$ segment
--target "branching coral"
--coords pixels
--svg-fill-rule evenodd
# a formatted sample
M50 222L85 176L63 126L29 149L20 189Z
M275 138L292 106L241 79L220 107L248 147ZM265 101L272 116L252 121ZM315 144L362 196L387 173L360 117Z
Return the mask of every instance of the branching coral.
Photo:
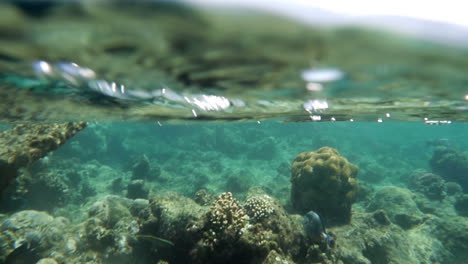
M244 205L245 210L247 214L250 218L251 222L258 222L266 218L267 218L274 213L274 209L272 205L271 204L271 199L270 197L266 195L261 195L263 196L254 196L247 199Z
M241 234L241 230L247 222L249 218L244 209L236 199L232 195L229 191L221 194L218 198L212 205L210 210L206 216L207 219L206 224L205 241L208 245L212 246L223 240L225 241L236 240Z

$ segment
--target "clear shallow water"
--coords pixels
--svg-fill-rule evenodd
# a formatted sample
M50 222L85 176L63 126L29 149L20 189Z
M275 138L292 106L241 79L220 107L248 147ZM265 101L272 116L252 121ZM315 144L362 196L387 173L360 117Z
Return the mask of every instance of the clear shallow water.
M236 244L240 243L257 258L264 258L266 253L255 251L261 246L251 242L261 238L267 241L277 241L275 237L263 238L266 233L276 234L291 224L290 234L280 236L287 251L301 246L305 251L285 253L277 257L296 263L327 263L335 258L336 263L351 258L388 263L410 259L411 263L431 259L436 263L462 263L466 256L466 195L460 185L466 184L463 173L468 167L466 125L458 123L442 126L428 126L419 122L368 123L356 122L284 123L267 121L239 123L152 124L146 123L93 123L56 151L51 153L22 172L2 202L2 238L8 243L2 247L8 259L22 259L9 256L15 251L11 243L20 243L21 239L29 239L24 231L37 229L42 239L36 260L52 254L55 260L81 262L93 255L93 259L108 263L151 263L155 260L167 260L171 263L217 263L222 260L244 261L244 257L235 256L239 251L228 244L217 244L213 247L224 251L220 255L212 253L206 245L210 239L193 234L202 234L204 222L210 219L206 212L216 207L214 201L220 193L229 192L244 206L251 197L269 197L278 203L273 212L284 212L289 218L275 214L260 221L250 220ZM325 217L327 232L334 235L337 245L328 251L322 248L325 257L311 257L305 252L314 242L289 240L295 236L304 236L300 213L291 201L294 192L292 188L293 161L300 153L314 151L326 146L334 148L350 162L358 167L357 180L359 191L351 211L351 224L336 224L324 209L318 212ZM50 230L45 224L30 224L31 218L38 219L43 216L32 212L46 212L67 225L54 224L59 231ZM370 254L376 249L361 243L372 239L383 239L378 246L388 253L384 256ZM334 193L332 187L316 190L327 197L322 203L340 196L339 192ZM109 232L115 239L101 240L96 232ZM125 250L119 247L122 236L129 241ZM145 217L147 207L157 218L152 220ZM192 252L200 247L208 250L207 255ZM53 232L61 232L60 238L50 242ZM186 224L200 226L201 230L187 229ZM399 248L400 243L407 243L406 248ZM153 241L161 238L171 242ZM435 154L441 150L445 151L443 155ZM360 263L357 259L346 263ZM175 244L167 249L167 243ZM249 224L257 229L248 229Z
M186 7L159 4L144 7L83 4L60 6L41 18L28 17L7 6L0 12L10 13L12 21L0 22L1 40L6 45L0 46L0 117L5 135L18 122L44 123L70 121L88 121L89 125L57 150L19 170L4 193L1 202L0 263L36 263L39 259L49 257L60 263L228 263L465 263L468 242L467 197L468 148L466 118L466 50L382 33L349 28L329 29L316 28L259 13L204 10L195 11ZM296 173L294 160L300 153L317 151L323 147L335 148L346 160L336 166L351 163L358 167L357 175L325 173L322 179L307 187L320 198L307 205L322 216L326 230L318 235L308 234L302 220L305 211L298 205L295 178L321 170L318 166ZM40 131L26 146L32 154L42 141ZM2 155L25 136L4 143ZM336 246L325 240L323 234L336 239ZM351 223L339 222L345 215L351 215ZM330 213L338 203L338 216ZM1 160L0 166L9 165L9 160ZM331 164L325 172L338 170ZM332 160L341 160L337 153Z

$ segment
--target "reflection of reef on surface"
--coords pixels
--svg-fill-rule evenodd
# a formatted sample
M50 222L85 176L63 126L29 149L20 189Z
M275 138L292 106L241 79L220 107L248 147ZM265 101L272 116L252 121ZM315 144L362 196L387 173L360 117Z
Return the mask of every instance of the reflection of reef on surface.
M100 79L125 85L129 89L151 90L167 87L177 92L201 93L214 91L227 97L238 96L247 103L221 114L210 112L199 113L198 117L254 120L288 114L297 115L291 119L306 120L311 118L298 109L306 98L319 94L332 100L333 104L343 109L332 109L337 120L347 120L358 115L367 120L375 120L376 108L381 115L391 107L398 113L393 117L408 120L420 120L429 110L434 118L467 120L462 111L456 111L459 101L458 95L465 92L467 62L463 59L467 52L453 47L448 48L385 33L348 27L335 29L306 25L284 18L258 12L226 12L222 10L197 9L182 4L165 1L140 1L138 5L130 6L119 1L75 1L71 4L55 4L39 18L31 18L11 2L27 5L30 1L7 1L0 4L0 71L12 75L0 76L0 93L4 103L0 105L0 120L120 120L124 118L130 120L193 119L191 110L160 104L149 105L128 103L76 91L72 92L60 85L50 84L31 78L32 70L25 65L40 58L51 62L67 61L91 68ZM344 79L327 85L323 92L310 93L306 88L307 82L300 77L304 69L324 67L336 67L347 75ZM382 100L382 108L374 102L377 97L397 100L398 106ZM431 104L421 107L423 95L446 101L433 100ZM268 149L268 141L259 149ZM423 63L429 57L432 63ZM30 89L38 94L24 91ZM453 93L445 91L453 88ZM286 98L291 100L274 101Z

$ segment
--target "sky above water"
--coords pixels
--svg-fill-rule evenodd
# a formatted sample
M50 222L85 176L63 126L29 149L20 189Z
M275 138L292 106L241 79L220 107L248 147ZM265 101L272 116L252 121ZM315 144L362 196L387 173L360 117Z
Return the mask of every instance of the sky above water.
M225 5L240 5L252 7L269 9L288 13L295 12L297 16L304 17L312 9L317 8L341 14L352 16L386 15L393 16L400 16L449 23L468 27L468 17L465 12L464 1L456 0L433 1L421 0L403 0L381 1L357 0L350 1L342 0L191 0L191 2L196 2Z

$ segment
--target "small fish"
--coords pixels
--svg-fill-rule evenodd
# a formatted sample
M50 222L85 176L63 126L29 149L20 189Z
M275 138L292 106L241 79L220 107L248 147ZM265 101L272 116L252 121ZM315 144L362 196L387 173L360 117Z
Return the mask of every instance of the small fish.
M155 236L149 235L136 235L136 238L140 240L146 241L150 243L155 247L157 248L161 248L174 247L174 243L168 240L163 239Z

